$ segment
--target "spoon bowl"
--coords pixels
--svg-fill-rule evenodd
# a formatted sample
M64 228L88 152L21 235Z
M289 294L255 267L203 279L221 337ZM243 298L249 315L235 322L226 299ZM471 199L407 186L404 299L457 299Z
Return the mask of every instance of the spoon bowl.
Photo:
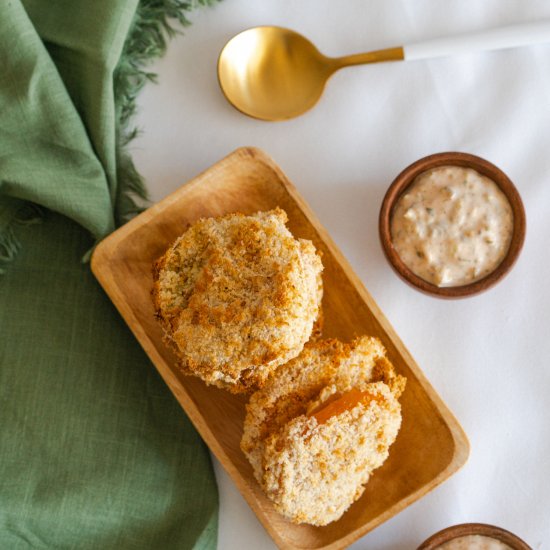
M338 68L337 63L321 54L309 40L292 30L271 26L265 26L245 30L230 40L221 52L218 62L218 78L223 92L229 101L242 112L253 117L266 120L278 120L292 118L301 114L315 105L321 96L327 79Z

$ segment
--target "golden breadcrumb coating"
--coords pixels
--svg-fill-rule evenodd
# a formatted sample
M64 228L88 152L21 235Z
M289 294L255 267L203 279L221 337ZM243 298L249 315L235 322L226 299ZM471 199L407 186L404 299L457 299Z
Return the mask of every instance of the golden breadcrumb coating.
M294 522L324 525L339 518L352 503L360 497L372 471L384 462L401 424L401 411L398 399L404 389L405 378L396 374L381 343L376 338L362 337L349 344L328 340L307 344L302 353L269 379L265 387L252 395L248 407L241 447L253 467L255 477L278 511Z
M222 217L202 219L193 224L154 265L153 299L157 315L164 328L167 340L175 349L184 372L198 376L207 383L223 387L237 393L261 387L268 375L280 365L297 356L310 336L319 313L322 296L321 261L312 243L302 239L295 239L286 227L287 215L279 208L268 212L259 212L253 215L231 214Z

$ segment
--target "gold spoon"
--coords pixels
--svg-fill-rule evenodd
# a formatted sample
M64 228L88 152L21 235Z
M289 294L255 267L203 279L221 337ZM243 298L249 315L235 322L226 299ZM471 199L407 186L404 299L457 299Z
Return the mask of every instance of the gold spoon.
M222 91L231 104L245 114L263 120L283 120L301 115L315 105L322 94L326 82L335 71L348 66L388 61L424 59L485 50L501 49L550 41L550 21L543 20L536 22L495 29L467 35L453 36L405 46L401 46L337 58L328 57L320 53L309 40L292 30L274 26L264 26L248 29L233 37L221 51L218 61L218 78Z

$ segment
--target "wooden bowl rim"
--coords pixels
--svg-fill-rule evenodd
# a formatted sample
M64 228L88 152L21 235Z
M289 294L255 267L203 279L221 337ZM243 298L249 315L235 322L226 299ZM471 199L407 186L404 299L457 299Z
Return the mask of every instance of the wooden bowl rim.
M514 550L532 550L530 546L516 535L505 529L493 525L480 523L465 523L448 527L432 535L419 546L417 550L435 550L441 545L451 540L470 535L481 535L495 539L508 545Z
M516 187L502 170L490 162L482 158L468 153L456 152L441 152L424 157L409 165L395 178L385 194L379 216L379 234L383 250L391 266L403 280L418 290L433 296L450 299L472 296L487 290L503 279L517 261L525 240L526 228L526 219L524 205ZM426 171L440 166L458 166L472 168L493 181L505 195L512 208L514 221L510 246L506 255L499 265L491 272L480 280L464 285L449 287L439 287L424 280L410 270L401 259L393 246L391 235L390 224L393 209L403 193L414 181L417 176Z

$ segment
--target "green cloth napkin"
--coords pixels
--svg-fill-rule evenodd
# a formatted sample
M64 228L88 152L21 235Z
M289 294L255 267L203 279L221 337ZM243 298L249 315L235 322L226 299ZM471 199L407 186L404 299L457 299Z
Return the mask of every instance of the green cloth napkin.
M144 187L123 147L134 134L130 124L138 91L150 77L143 69L144 63L163 51L171 16L186 24L185 13L197 4L172 0L0 0L0 259L4 272L0 280L0 548L166 549L215 547L217 539L217 493L208 452L193 427L81 259L94 243L136 212Z

